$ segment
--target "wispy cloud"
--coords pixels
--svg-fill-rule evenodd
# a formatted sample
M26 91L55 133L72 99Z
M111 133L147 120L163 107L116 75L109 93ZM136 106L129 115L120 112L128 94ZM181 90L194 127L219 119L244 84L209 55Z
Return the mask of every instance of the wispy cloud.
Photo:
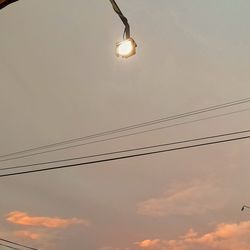
M37 240L41 239L44 235L45 234L29 231L16 231L14 234L16 237L28 239L33 240Z
M109 246L104 246L106 247L102 247L97 250L123 250L119 248L109 247L111 246ZM125 248L127 249L123 249L124 250L132 250L129 248Z
M157 217L172 215L184 215L188 216L206 213L207 211L217 209L223 207L226 201L225 195L221 196L220 193L222 192L219 188L214 185L210 183L202 182L195 182L190 184L172 189L161 196L162 197L152 198L137 204L137 212L142 215L148 216Z
M33 216L26 214L28 213L17 211L12 211L14 212L10 212L6 217L6 220L11 223L26 226L32 226L50 228L65 228L70 226L80 224L78 225L88 226L89 222L86 220L76 218L66 219L61 218L57 217L47 217Z
M250 242L250 221L246 221L238 224L227 224L225 223L217 225L214 231L204 234L200 234L191 229L184 235L175 240L157 240L157 245L149 246L148 249L159 250L216 250L236 250L249 250ZM142 240L141 245L137 243L140 248L145 248Z
M149 248L156 247L160 242L160 240L158 239L153 239L155 240L146 239L148 240L144 240L140 242L136 242L135 245L139 246L141 248Z

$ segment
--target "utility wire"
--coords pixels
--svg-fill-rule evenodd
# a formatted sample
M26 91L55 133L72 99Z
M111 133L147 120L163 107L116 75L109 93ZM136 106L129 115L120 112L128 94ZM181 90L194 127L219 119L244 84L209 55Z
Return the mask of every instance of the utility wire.
M137 151L146 150L156 148L169 146L187 143L205 140L212 139L229 136L233 136L248 133L250 133L250 130L243 130L245 131L240 131L215 135L211 136L197 138L168 143L161 144L142 147L124 150L115 151L113 152L109 152L98 154L91 155L80 157L70 158L58 160L43 162L36 163L11 167L0 168L0 171L19 169L31 167L40 166L57 163L59 163L77 160L84 159L86 159L98 157L112 155L116 154L127 153Z
M116 157L103 159L101 160L97 160L79 163L74 164L62 165L58 166L39 169L34 170L30 170L19 172L9 173L0 175L0 178L8 177L13 176L24 175L34 173L49 171L63 169L77 167L86 165L99 164L97 163L111 162L121 160L134 158L152 155L169 152L200 147L224 143L228 143L230 142L249 139L250 137L250 136L245 136L243 137L239 137L228 139L216 141L209 142L205 143L195 144L187 146L178 147L174 148L148 152L128 155Z
M246 109L245 109L237 111L226 113L221 114L198 119L184 122L172 124L167 126L160 127L146 130L136 132L123 135L119 136L111 137L105 139L97 140L85 143L74 145L69 146L55 149L45 151L31 154L21 156L7 159L3 160L0 160L0 162L8 161L12 160L25 158L29 157L43 154L48 153L56 152L57 151L69 149L79 147L97 143L110 141L127 137L132 136L144 134L150 132L158 131L163 129L177 127L177 126L189 124L202 121L216 118L243 112L248 111L250 110L250 108Z
M117 133L125 132L130 130L137 129L143 127L150 126L161 123L179 119L186 117L208 112L215 110L229 107L245 103L250 102L250 98L246 98L241 100L229 103L219 105L186 113L156 120L149 122L139 124L121 128L120 129L112 130L101 133L95 134L88 136L60 142L30 149L16 152L0 156L0 158L0 162L3 162L18 159L44 154L76 147L112 140L134 135L136 135L163 129L177 126L205 120L237 113L247 111L250 109L246 109L218 115L185 122L171 125L137 132L119 136L98 140L93 141L81 144L68 146L66 147L58 148L40 152L23 155L14 157L17 155L25 153L32 152L55 147L77 142L82 141L88 140L100 137ZM9 158L5 159L1 159L6 157L11 157Z
M10 246L0 243L0 246L4 246L3 247L15 250L22 250L19 248L17 248Z
M37 249L23 245L12 241L6 239L0 238L0 242L1 241L15 245L23 247L28 249L35 250L39 250Z
M182 118L199 114L216 110L229 107L246 103L250 102L250 98L244 98L246 99L241 99L236 101L224 103L225 104L216 105L205 108L192 111L159 119L154 120L146 122L119 128L117 129L107 131L86 136L73 139L50 144L42 146L32 148L7 154L3 155L0 155L0 158L2 158L19 154L24 153L40 150L63 145L80 141L92 139L102 136L104 136L116 133L124 132L128 130L135 129L147 126L149 126L168 121L170 121Z

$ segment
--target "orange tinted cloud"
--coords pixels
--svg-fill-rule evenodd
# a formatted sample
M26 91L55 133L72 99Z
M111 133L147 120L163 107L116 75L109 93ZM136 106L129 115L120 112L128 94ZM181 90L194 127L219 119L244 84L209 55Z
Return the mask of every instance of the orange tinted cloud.
M223 207L226 200L226 195L221 196L222 190L211 183L201 182L195 182L184 186L174 188L160 197L152 198L137 204L137 212L142 215L156 217L160 217L172 215L181 215L188 216L200 214L203 214L210 210L215 210Z
M123 249L109 246L105 246L97 249L100 250L134 250L130 248L124 248L126 249L122 248Z
M184 235L174 240L157 240L157 244L151 248L157 250L203 250L236 250L234 249L241 250L250 250L250 221L246 221L238 224L220 224L216 227L214 231L204 234L200 234L196 232L191 229ZM144 249L143 245L136 244L140 247Z
M142 248L148 248L155 247L160 241L159 239L151 240L147 239L149 240L145 240L140 242L134 243L137 245Z
M69 219L64 219L56 217L45 217L31 216L24 212L16 211L9 213L6 218L7 221L12 223L15 224L27 226L34 226L50 228L65 228L69 226L74 225L80 224L85 226L89 225L88 221L80 219L75 218Z
M37 240L41 239L43 235L41 234L29 231L16 231L15 234L15 236L22 238L24 238L33 240Z

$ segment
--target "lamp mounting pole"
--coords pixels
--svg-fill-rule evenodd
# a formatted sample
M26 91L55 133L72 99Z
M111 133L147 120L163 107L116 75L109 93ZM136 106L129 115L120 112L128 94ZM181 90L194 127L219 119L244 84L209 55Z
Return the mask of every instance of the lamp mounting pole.
M110 0L111 3L115 12L117 13L125 26L125 30L124 32L126 36L126 39L129 39L130 37L130 26L128 22L128 20L123 14L119 7L115 1L116 0Z
M242 212L246 207L246 209L250 209L250 207L245 205L244 205L241 210Z
M115 12L117 13L125 26L125 30L124 32L126 36L126 39L129 39L130 37L130 26L127 19L123 14L119 7L115 1L116 0L110 0L111 3ZM10 4L15 2L19 0L0 0L0 9L1 9L5 7Z
M10 4L15 2L19 0L0 0L0 9L4 8L5 7Z

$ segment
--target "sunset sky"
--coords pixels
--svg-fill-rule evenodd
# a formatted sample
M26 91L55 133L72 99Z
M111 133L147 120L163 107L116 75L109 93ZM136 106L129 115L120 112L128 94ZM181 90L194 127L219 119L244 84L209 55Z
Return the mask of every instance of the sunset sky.
M250 0L212 0L208 1L194 0L116 0L131 24L131 32L138 45L137 55L127 60L115 57L115 44L122 39L123 25L113 10L109 1L61 0L21 0L0 11L0 155L102 132L228 102L250 97ZM250 156L249 152L250 140L236 142L163 154L56 171L4 178L0 178L0 238L4 238L44 250L250 250L250 210L240 211L243 204L250 204ZM142 134L26 158L0 162L1 168L37 162L54 160L120 150L250 129L250 104L243 104L238 106L172 122L164 125L180 123L241 110L237 113Z

